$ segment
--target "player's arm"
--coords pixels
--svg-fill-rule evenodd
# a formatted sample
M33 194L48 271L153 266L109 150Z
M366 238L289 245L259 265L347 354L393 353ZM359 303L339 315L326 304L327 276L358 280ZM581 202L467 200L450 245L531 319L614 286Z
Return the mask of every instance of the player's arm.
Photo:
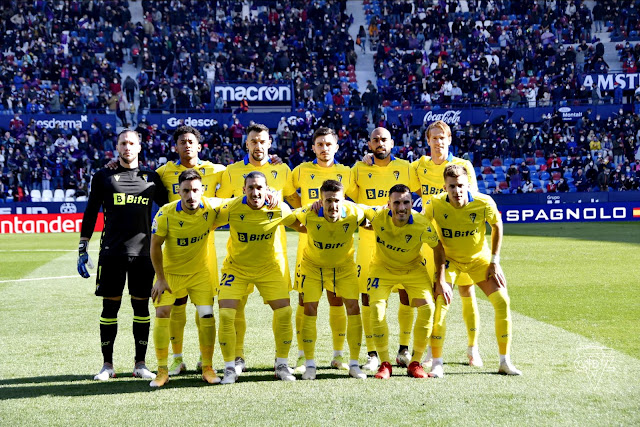
M168 203L168 199L169 195L168 191L161 179L160 175L154 172L154 182L155 186L154 191L154 202L160 207Z
M452 287L446 282L445 275L445 269L446 259L443 244L439 241L437 245L433 247L435 270L435 278L434 297L436 300L438 295L443 295L446 303L450 305L452 296Z
M301 203L301 199L300 195L296 192L295 192L290 195L284 197L285 201L294 208L298 208L302 207Z
M503 236L503 224L501 220L498 221L490 225L492 230L491 239L491 262L488 269L488 278L494 277L499 287L506 288L507 284L506 278L500 265L500 252Z
M233 190L230 171L228 170L223 171L220 178L220 185L216 191L216 197L223 198L229 198L233 196Z
M470 191L476 192L478 191L477 178L473 166L470 161L465 161L464 166L467 171L469 180L469 187Z
M296 176L299 176L300 170L299 171L300 166L299 164L292 172L287 174L287 180L283 189L284 200L294 209L302 207L301 198L297 191L300 187Z
M165 290L171 293L171 291L164 275L163 258L162 245L165 240L165 236L160 236L152 233L150 247L151 259L156 275L156 282L152 288L151 295L153 302L158 301Z
M292 224L288 225L285 226L289 228L290 228L301 233L307 233L307 229L306 228L297 218Z

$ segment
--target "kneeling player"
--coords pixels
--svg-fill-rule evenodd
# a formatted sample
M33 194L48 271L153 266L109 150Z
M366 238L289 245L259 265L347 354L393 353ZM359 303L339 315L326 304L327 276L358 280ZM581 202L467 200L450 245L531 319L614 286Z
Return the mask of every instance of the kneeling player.
M358 362L362 338L362 322L358 300L359 289L354 254L353 235L360 223L364 222L364 211L351 202L345 202L344 187L338 180L325 180L320 189L322 206L317 213L309 208L295 210L298 221L305 226L308 234L303 251L300 269L300 292L303 296L304 310L303 326L301 331L306 368L301 379L310 380L316 379L316 363L314 357L317 334L317 317L318 303L324 289L342 298L347 312L347 330L346 334L350 352L348 367L350 376L359 379L365 379L366 375L361 371Z
M169 327L171 310L176 299L189 296L196 307L199 317L198 331L202 358L202 380L214 385L220 381L212 367L212 360L215 338L215 320L213 316L211 276L207 265L208 255L208 235L211 231L215 216L214 205L219 200L203 198L203 187L200 174L192 168L179 174L179 189L181 199L163 206L156 215L152 227L151 256L157 279L152 291L152 296L156 310L156 321L154 327L154 341L158 363L158 375L149 385L153 387L161 387L169 381L169 376L167 363L170 338ZM161 246L165 243L164 252Z
M424 209L427 219L434 223L446 253L446 279L449 284L455 284L458 276L463 273L467 273L488 297L495 309L495 330L498 343L500 359L499 373L509 375L521 375L520 371L511 364L509 354L511 335L511 327L510 302L506 286L506 280L499 263L499 255L502 242L503 229L500 214L495 203L491 197L483 194L469 192L469 179L466 169L458 165L449 165L444 169L445 192L433 197ZM434 357L430 376L440 377L444 375L442 357ZM490 250L485 239L485 222L492 227L491 239L492 245ZM448 304L443 307L443 312L440 318L443 322ZM442 298L438 291L435 297Z

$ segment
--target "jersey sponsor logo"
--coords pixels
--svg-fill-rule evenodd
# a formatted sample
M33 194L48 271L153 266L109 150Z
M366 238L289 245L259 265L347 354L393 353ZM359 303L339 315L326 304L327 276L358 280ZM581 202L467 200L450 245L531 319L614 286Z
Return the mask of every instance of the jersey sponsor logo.
M412 235L405 235L405 240L407 244L412 238Z
M321 226L321 224L316 224L317 231L318 230L320 230Z
M342 248L346 244L345 242L341 243L324 243L317 241L314 240L314 246L319 249L323 250L334 249Z
M367 198L367 199L372 200L370 199L382 198L386 198L388 194L388 191L382 190L371 189L367 189L365 190Z
M238 240L243 243L267 240L271 239L273 235L273 232L269 233L255 234L244 233L238 232Z
M446 219L448 218L448 214L445 214L443 215L445 220Z
M239 216L242 222L244 219L245 215L244 214L240 214Z
M442 193L445 189L435 187L431 187L428 185L422 185L422 195L433 195Z
M208 230L202 234L198 236L182 238L177 238L177 246L185 247L189 245L190 244L194 244L206 238L210 231L211 230Z
M114 175L114 179L118 182L120 178L120 175Z
M184 224L184 222L182 221L180 221L178 222L180 227L182 227Z
M318 199L319 197L319 189L315 188L310 188L308 191L308 195L310 199Z
M272 170L271 173L274 179L276 179L278 174L279 173L275 170Z
M267 217L269 221L271 221L273 217L274 213L272 212L267 212Z
M473 223L474 221L475 223L476 215L475 213L471 213L470 215L469 213L469 217Z
M387 249L397 252L403 252L403 253L408 251L409 250L405 248L401 248L390 244L388 244L378 236L376 236L376 239L377 243L382 245Z
M368 178L372 179L370 178L372 178L372 173L368 173Z
M348 231L350 224L344 224L343 227L344 232L346 233Z
M443 237L448 238L452 238L465 237L474 236L477 232L478 234L478 229L472 230L460 231L462 230L454 230L447 228L442 228L442 233Z
M123 206L127 204L136 204L145 205L149 204L149 198L147 197L131 195L123 193L113 193L114 201L114 206Z
M396 180L396 182L399 178L400 172L396 170L397 171L393 171L393 174Z
M311 174L310 177L312 180L316 177L315 176L314 174Z

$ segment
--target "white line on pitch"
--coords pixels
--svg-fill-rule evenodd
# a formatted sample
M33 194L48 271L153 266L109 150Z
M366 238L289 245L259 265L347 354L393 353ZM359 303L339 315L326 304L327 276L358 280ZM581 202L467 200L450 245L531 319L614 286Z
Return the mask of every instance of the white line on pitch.
M77 278L80 276L76 275L72 275L74 276L61 276L55 277L33 278L20 279L6 280L1 280L0 283L20 282L29 281L40 281L45 280L62 279L73 278Z

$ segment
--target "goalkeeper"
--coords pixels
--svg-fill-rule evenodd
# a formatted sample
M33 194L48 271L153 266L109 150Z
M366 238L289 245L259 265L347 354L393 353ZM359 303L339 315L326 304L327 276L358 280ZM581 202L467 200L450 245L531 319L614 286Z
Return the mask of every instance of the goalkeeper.
M128 286L133 312L133 333L135 341L135 362L133 376L154 380L155 375L146 368L145 361L150 323L149 302L154 274L150 256L151 211L153 202L163 206L167 201L167 193L158 175L152 171L139 169L138 156L141 150L140 139L136 131L126 130L118 134L117 145L119 164L115 170L103 169L94 174L88 202L83 219L79 244L78 271L83 278L91 277L86 267L92 267L87 250L96 222L99 210L103 209L105 222L100 245L95 294L103 298L103 307L100 319L100 341L104 362L101 370L93 379L105 381L116 376L112 358L114 341L117 333L117 316L120 306L125 283L128 276Z

